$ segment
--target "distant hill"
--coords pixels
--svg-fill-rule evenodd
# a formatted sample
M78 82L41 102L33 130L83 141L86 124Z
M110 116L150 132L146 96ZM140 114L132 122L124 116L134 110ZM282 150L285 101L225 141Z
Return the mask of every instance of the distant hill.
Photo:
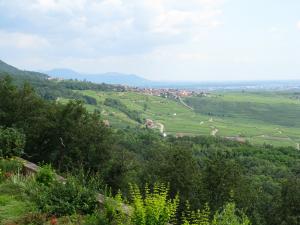
M19 69L8 64L0 60L0 74L3 75L8 74L13 77L17 76L19 80L20 79L22 80L33 79L45 79L49 76L47 75L42 73L30 71L20 70Z
M126 74L114 72L111 72L99 74L93 74L81 73L68 69L52 69L54 70L46 71L45 73L52 77L55 77L67 79L74 79L90 81L96 83L121 84L120 85L141 86L146 86L152 83L152 81L150 81L139 76L132 74Z
M59 80L54 80L48 79L50 76L43 73L30 71L21 70L6 63L0 60L0 79L9 75L12 79L14 84L18 86L23 86L24 82L28 82L36 91L39 95L46 99L54 100L59 97L63 97L71 99L77 99L82 100L85 102L89 102L93 101L95 103L90 97L84 96L73 91L76 90L86 90L109 91L123 91L124 87L119 85L101 84L97 84L90 82L77 81L69 79ZM69 70L67 74L71 77L69 78L74 78L74 73L72 74Z

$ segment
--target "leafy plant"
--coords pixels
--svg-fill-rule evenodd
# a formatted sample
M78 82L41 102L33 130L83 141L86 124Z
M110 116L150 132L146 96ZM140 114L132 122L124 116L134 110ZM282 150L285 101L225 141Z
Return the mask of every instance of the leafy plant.
M35 178L38 183L49 186L49 185L55 181L56 177L55 173L50 165L45 165L44 167L43 165L37 173Z
M9 178L10 177L14 174L18 172L22 169L22 163L18 160L13 158L7 159L2 159L4 158L0 159L0 181L5 178Z
M190 205L188 201L187 201L185 210L183 213L182 220L182 224L185 225L210 225L210 209L207 203L204 207L202 210L197 210L195 211L190 209Z
M0 127L0 157L7 157L20 156L23 154L23 150L25 145L25 135L21 133L17 130L13 128L6 128Z
M234 203L228 203L221 212L216 212L213 219L212 225L251 225L251 223L247 216L242 212L237 209Z
M87 188L83 186L77 181L73 177L69 177L65 183L55 181L49 184L48 186L37 183L33 184L28 191L31 195L32 199L37 205L39 209L43 212L59 216L77 214L75 213L89 214L93 213L98 206L98 204L96 196L96 192Z
M168 198L169 191L169 187L165 186L164 184L160 184L156 183L151 191L147 185L145 188L145 193L144 198L142 195L137 185L130 185L130 191L132 199L132 205L134 209L134 212L132 216L132 220L133 224L138 225L164 225L170 222L174 222L177 210L179 203L179 199L178 195L173 199Z

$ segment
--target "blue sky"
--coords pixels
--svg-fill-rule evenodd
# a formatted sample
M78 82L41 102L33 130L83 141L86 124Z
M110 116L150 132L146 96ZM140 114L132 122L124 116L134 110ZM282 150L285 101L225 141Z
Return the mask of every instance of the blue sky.
M128 73L134 73L153 80L242 80L265 79L300 79L300 1L294 0L138 0L0 0L0 59L23 69L40 70L46 70L54 68L70 68L81 72L98 73L113 71Z

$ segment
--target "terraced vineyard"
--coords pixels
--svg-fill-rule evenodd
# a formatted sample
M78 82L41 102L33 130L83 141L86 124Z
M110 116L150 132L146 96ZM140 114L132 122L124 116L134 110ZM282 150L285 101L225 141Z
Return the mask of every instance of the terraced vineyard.
M212 135L226 137L243 141L247 140L252 143L259 144L265 143L280 146L293 146L299 148L300 138L300 102L296 94L288 93L273 93L269 92L257 93L242 92L230 93L226 92L222 93L214 93L206 97L190 97L182 99L190 108L185 105L181 102L165 98L147 95L141 93L129 92L111 92L79 91L83 94L93 97L97 100L97 105L86 105L87 108L92 111L96 109L100 111L104 119L109 120L110 124L115 127L138 126L143 126L144 124L138 123L116 107L112 107L104 105L104 101L108 98L117 99L130 110L138 112L142 121L148 119L153 121L153 127L168 134L179 135ZM65 99L60 99L60 101L68 101Z

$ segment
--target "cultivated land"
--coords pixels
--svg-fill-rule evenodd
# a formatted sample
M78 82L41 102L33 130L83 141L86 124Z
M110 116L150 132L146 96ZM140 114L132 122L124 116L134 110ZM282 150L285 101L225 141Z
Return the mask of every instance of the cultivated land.
M97 100L97 105L85 105L90 111L99 110L104 119L108 119L111 125L115 127L138 126L143 126L143 125L131 119L124 113L114 107L110 107L103 104L106 98L111 98L120 100L130 110L138 111L142 120L151 119L158 129L163 125L165 134L182 135L210 135L234 138L239 137L239 140L247 140L255 144L272 144L278 146L290 146L299 147L300 139L300 106L299 93L277 92L227 92L213 93L205 97L187 97L182 99L190 108L186 107L182 102L170 99L133 92L107 92L85 91L78 91L83 94L93 97ZM68 99L58 99L62 102L66 102Z

